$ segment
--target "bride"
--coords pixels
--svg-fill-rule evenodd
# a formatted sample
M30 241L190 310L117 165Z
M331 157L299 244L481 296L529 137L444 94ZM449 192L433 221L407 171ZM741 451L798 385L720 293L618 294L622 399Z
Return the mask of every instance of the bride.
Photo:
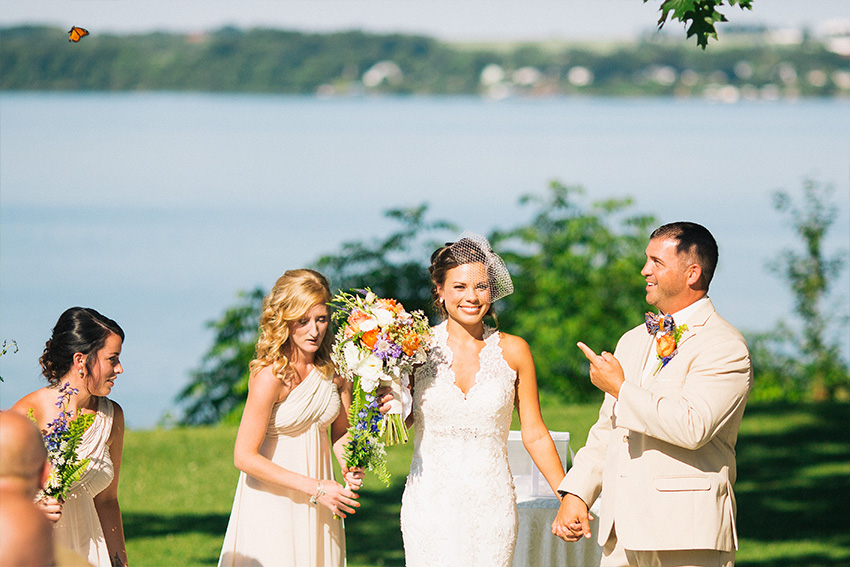
M513 286L503 260L492 251L486 238L465 232L457 242L448 244L432 253L430 271L436 307L446 320L436 327L428 360L415 371L412 383L414 403L412 418L415 429L414 454L402 500L401 523L407 567L442 565L510 566L517 537L516 497L508 464L506 443L514 406L518 411L524 445L555 494L564 473L557 451L541 416L534 364L528 344L519 337L503 333L482 323L485 316L491 313L493 302L513 292Z

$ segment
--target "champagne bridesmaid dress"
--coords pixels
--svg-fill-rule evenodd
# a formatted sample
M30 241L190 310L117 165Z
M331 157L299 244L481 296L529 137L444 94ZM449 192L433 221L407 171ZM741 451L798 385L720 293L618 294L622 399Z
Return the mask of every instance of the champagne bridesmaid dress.
M253 567L317 566L340 567L345 564L345 541L342 521L334 519L332 511L323 505L311 505L307 494L262 482L243 473L239 477L232 510L218 565L222 567L248 566ZM333 381L314 370L282 400L273 407L265 439L259 453L285 469L318 479L332 480L333 474L328 428L340 413L341 403L337 388Z

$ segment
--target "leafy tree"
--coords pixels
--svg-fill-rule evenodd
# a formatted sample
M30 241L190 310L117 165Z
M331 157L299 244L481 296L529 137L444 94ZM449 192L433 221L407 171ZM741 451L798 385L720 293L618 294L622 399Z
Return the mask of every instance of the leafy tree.
M640 322L646 308L640 271L645 244L653 217L629 214L630 199L612 199L586 204L581 199L582 189L553 182L545 196L524 196L521 205L537 205L530 223L507 231L497 231L489 237L496 251L503 255L510 268L516 291L497 306L500 328L528 339L535 356L541 389L571 400L586 400L599 392L588 381L586 360L574 344L580 339L599 349L611 350L624 330ZM321 256L315 267L327 275L335 289L370 287L376 294L400 300L407 308L431 312L430 282L427 268L431 253L446 240L457 237L458 229L446 220L427 220L427 204L415 208L390 210L385 215L401 225L386 238L343 243L338 253ZM227 309L221 319L210 324L216 331L214 343L178 400L186 406L185 425L238 419L247 394L247 372L257 334L257 322L264 292L259 289L240 295L240 303Z
M687 26L687 38L695 36L698 45L706 49L709 37L717 38L715 23L728 21L726 17L716 9L726 3L731 7L736 5L742 9L752 10L752 0L662 0L660 10L661 16L658 22L659 30L670 19L678 20ZM644 0L645 4L650 0Z
M341 244L340 253L321 256L315 267L327 276L334 288L343 289L369 287L379 295L398 299L409 309L423 309L427 314L430 303L428 259L438 244L424 236L436 231L455 230L449 222L426 220L427 204L415 208L387 210L386 216L399 222L401 227L384 239L370 242L352 241ZM239 293L239 302L225 310L221 318L208 324L215 332L212 346L203 359L200 368L192 372L190 384L178 395L178 403L186 407L181 423L191 425L225 422L238 422L247 399L249 368L258 334L258 322L266 290L257 287L254 291Z
M254 355L254 347L259 333L258 322L265 291L257 288L250 292L239 292L239 303L226 309L221 318L207 324L216 332L210 351L203 357L200 368L192 372L190 384L178 395L178 402L186 407L181 423L188 425L195 425L215 423L229 416L238 421L244 401L247 397L248 367Z
M351 241L343 243L338 253L322 256L317 263L317 269L326 275L334 287L343 290L368 287L379 296L396 298L409 310L421 309L425 313L431 313L432 303L428 270L430 254L446 240L435 240L432 235L436 232L446 235L457 232L457 228L446 220L426 221L427 205L423 204L414 208L388 210L384 216L399 222L401 227L384 239L375 239L371 242Z
M767 387L785 386L790 388L790 396L794 397L803 391L817 400L833 399L842 392L846 395L850 382L847 362L842 359L838 340L828 335L835 322L840 329L846 329L848 315L833 316L825 304L831 287L847 265L846 250L827 256L823 248L824 238L836 219L838 208L830 200L834 188L806 179L801 206L795 204L788 193L781 191L774 194L774 208L791 216L791 225L803 243L803 251L786 249L767 267L788 283L793 296L795 314L799 317L801 324L792 326L784 322L777 333L757 337L753 357L759 381L764 381Z
M138 91L145 90L311 94L318 92L348 95L369 92L440 94L472 94L481 92L481 71L490 64L500 65L505 73L505 83L516 93L635 95L664 96L698 95L717 82L717 71L724 73L730 86L758 88L782 83L776 72L780 62L793 67L801 78L816 70L828 79L819 84L798 80L793 86L794 93L804 96L840 96L848 90L834 78L847 69L847 61L839 54L828 51L823 41L807 41L795 46L730 42L706 52L675 42L631 42L604 48L582 45L524 44L491 46L463 46L418 36L368 34L360 31L313 34L281 30L226 28L209 33L186 35L159 32L139 35L112 35L95 31L79 43L68 44L66 28L26 27L0 28L2 52L0 59L0 90ZM394 61L402 75L367 87L361 79L368 70L381 61ZM687 6L704 4L719 7L721 0L675 0L664 16L664 21L687 16ZM517 85L512 81L513 71L530 65L543 73L534 85ZM593 82L579 86L569 82L569 70L578 65L592 72ZM679 80L657 81L651 76L659 66L668 67ZM753 71L744 78L734 72L738 63L746 63Z
M500 328L520 336L528 341L534 355L541 390L554 393L569 401L585 401L597 395L598 391L588 380L588 364L575 342L582 340L597 350L613 350L623 331L641 322L646 309L644 279L640 274L647 240L654 217L630 214L631 199L611 199L584 205L581 199L583 192L580 187L568 187L554 181L545 196L524 196L520 203L536 205L536 214L528 225L493 235L494 248L503 255L510 268L515 288L514 294L506 298L499 314Z
M789 345L793 345L796 338L792 329L786 324L780 323L775 330L747 335L747 339L755 377L754 387L749 398L754 401L775 401L780 400L798 402L807 400L809 387L805 365L798 357L789 354Z

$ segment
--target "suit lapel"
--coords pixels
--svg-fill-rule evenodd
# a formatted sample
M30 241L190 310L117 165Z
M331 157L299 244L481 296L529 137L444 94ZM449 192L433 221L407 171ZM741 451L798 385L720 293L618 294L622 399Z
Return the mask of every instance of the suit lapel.
M688 330L685 331L676 348L681 348L682 345L696 334L706 323L711 315L715 310L710 299L707 299L705 303L696 310L691 316L688 321Z
M626 379L639 385L641 384L644 365L654 344L653 336L645 332L643 336L640 340L639 347L634 349L635 355L628 362L628 366L624 367Z

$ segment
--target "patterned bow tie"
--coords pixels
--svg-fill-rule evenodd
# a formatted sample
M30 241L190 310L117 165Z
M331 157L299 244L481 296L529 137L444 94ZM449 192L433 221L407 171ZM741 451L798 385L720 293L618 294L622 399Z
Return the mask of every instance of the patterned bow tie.
M671 333L675 328L675 324L672 315L663 315L647 312L645 315L645 322L648 334L655 334L661 331L664 333Z

